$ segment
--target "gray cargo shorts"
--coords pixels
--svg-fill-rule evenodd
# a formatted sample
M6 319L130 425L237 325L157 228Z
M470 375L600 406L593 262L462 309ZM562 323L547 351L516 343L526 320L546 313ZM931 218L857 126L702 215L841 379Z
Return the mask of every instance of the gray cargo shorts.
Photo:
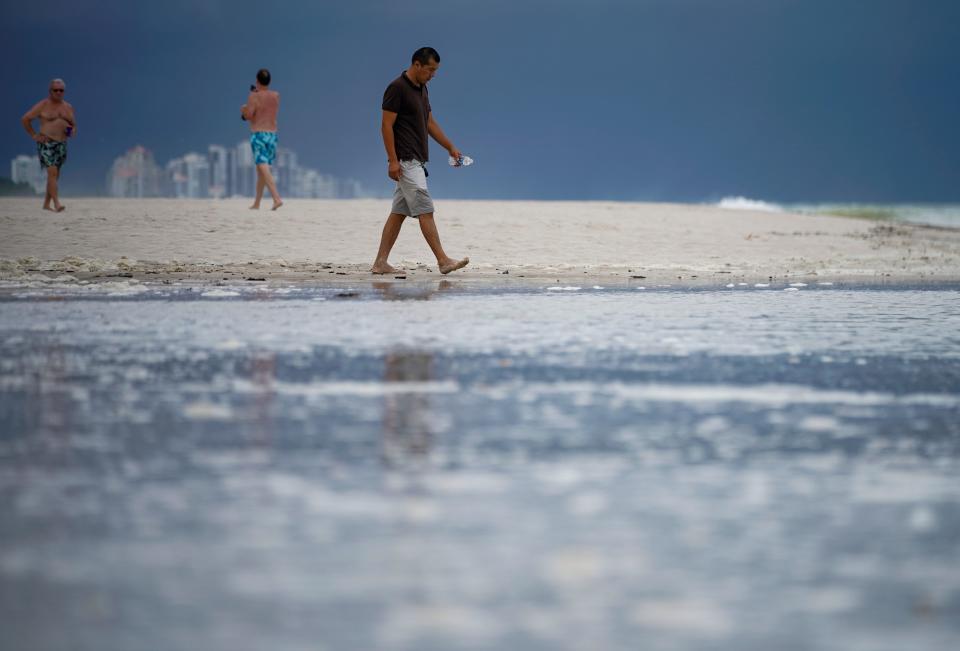
M416 218L423 214L434 213L434 207L432 199L427 188L426 176L423 162L416 160L405 160L400 162L401 170L401 176L397 184L394 194L391 212Z

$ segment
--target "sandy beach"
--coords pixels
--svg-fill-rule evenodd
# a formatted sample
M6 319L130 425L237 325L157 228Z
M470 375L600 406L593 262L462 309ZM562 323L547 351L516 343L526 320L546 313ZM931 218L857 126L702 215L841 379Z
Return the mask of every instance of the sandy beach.
M793 279L932 282L960 280L960 230L837 217L722 209L707 205L589 202L478 201L439 200L438 223L445 248L454 257L470 256L470 266L450 278L479 281L591 279L607 283L656 282L719 284L739 280ZM63 215L41 211L38 198L0 200L0 279L73 277L91 279L121 276L145 281L171 277L200 281L279 279L321 282L366 279L390 202L383 200L291 200L278 212L248 210L246 201L72 199ZM440 276L416 223L408 219L390 261L403 269L402 279L428 279Z

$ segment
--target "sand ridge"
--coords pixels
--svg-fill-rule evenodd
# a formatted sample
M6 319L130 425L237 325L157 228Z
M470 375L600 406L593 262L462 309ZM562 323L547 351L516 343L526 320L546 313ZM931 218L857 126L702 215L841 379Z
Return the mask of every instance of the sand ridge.
M869 280L960 281L960 230L838 217L723 209L707 205L638 203L440 200L436 219L447 254L471 259L470 266L449 276L466 279L545 278L585 278L615 280L722 281L767 278L848 278ZM387 200L290 200L279 213L249 210L247 201L74 199L62 215L42 211L36 199L8 198L0 200L0 278L13 279L32 274L146 278L175 277L199 280L282 278L296 281L367 277L389 206ZM440 276L415 220L407 220L389 261L407 278Z

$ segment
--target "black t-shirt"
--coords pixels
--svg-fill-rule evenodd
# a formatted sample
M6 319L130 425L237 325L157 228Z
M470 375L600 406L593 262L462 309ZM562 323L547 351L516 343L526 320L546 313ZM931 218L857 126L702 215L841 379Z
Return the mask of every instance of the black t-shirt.
M396 153L399 160L416 160L428 162L428 133L427 126L431 110L426 85L417 86L402 73L398 78L391 82L386 89L383 96L382 109L398 114L393 127Z

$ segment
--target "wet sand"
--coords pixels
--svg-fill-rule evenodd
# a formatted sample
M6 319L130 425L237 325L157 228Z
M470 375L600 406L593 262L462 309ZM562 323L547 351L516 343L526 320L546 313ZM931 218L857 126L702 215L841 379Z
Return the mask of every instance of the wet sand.
M455 257L470 256L470 266L446 277L476 283L593 281L607 285L641 283L720 284L739 281L790 280L828 280L932 282L960 280L960 230L837 217L722 209L706 205L594 202L474 201L438 200L437 220L447 253ZM247 201L77 199L69 202L67 212L56 215L41 210L37 199L0 199L0 279L38 279L69 276L80 279L190 280L204 282L258 282L274 280L321 283L377 279L368 273L390 202L382 200L290 200L277 212L249 210ZM403 229L390 260L401 272L380 278L386 281L439 279L440 275L415 222L410 221Z
M960 648L960 357L960 288L845 289L813 283L788 291L769 288L556 291L556 287L413 293L414 283L388 282L386 288L153 286L118 281L87 284L92 294L44 289L0 297L0 618L6 649L137 651L335 650L698 651L938 651Z

